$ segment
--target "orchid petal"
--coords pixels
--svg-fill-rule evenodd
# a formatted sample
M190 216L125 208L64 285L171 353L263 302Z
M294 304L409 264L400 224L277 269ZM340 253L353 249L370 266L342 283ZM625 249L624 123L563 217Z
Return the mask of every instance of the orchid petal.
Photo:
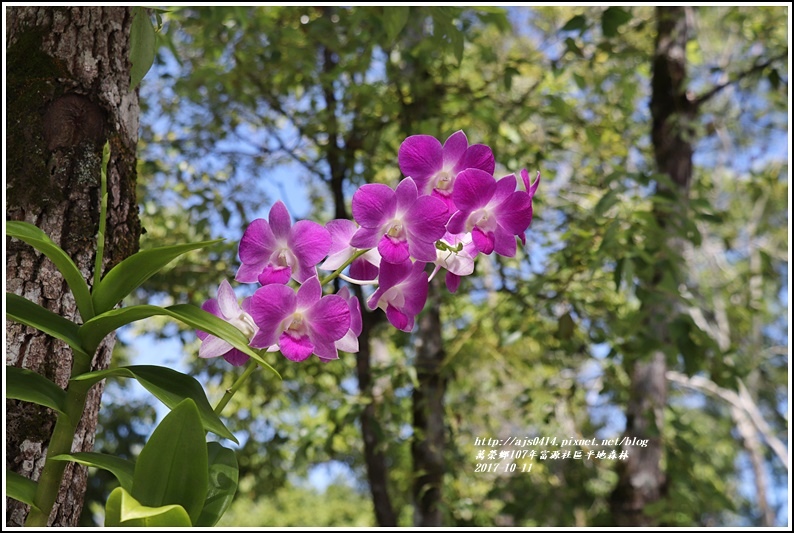
M319 301L322 295L322 288L317 277L311 277L302 284L298 290L296 296L296 309L300 312L310 309L313 306Z
M494 246L494 238L493 233L490 232L487 234L478 227L473 227L472 234L473 240L479 252L489 255L493 252Z
M409 246L407 242L403 240L398 240L388 236L389 235L384 235L378 243L378 250L384 262L395 263L402 263L406 261L410 258L409 250Z
M281 353L288 359L294 362L300 362L308 358L313 352L315 347L308 336L294 337L289 332L285 332L280 335L278 343Z
M306 318L310 325L312 336L315 340L317 344L324 343L331 343L342 338L346 333L350 327L350 310L347 302L340 295L328 295L319 300L311 309L306 312Z
M276 343L281 333L280 329L283 321L291 314L295 312L297 298L295 293L289 286L272 284L259 288L251 298L250 313L255 323L260 329L251 342L251 347L266 348Z
M237 317L241 311L236 294L227 280L223 280L220 285L218 291L218 296L217 300L219 309L221 313L221 318L228 319Z
M409 332L413 329L414 321L413 317L410 317L403 313L395 307L389 304L386 309L386 315L389 322L396 328L402 331Z
M455 187L452 194L453 200L458 209L467 213L472 211L487 204L493 195L496 188L496 184L493 176L479 169L468 169L459 173L455 182Z
M286 285L289 281L291 277L291 270L287 267L281 267L269 265L264 268L257 278L258 284L265 286L265 285L274 284Z
M242 263L254 263L262 261L270 255L277 245L276 239L268 222L263 219L256 219L250 223L244 232L240 242L239 251L239 256Z
M396 192L389 187L383 184L365 184L354 193L352 201L352 210L354 219L363 227L372 228L380 227L385 222L394 217L396 208Z
M250 358L249 356L237 349L235 347L227 353L222 356L226 361L234 366L241 366L245 364Z
M468 141L464 132L460 130L451 135L445 142L443 146L443 168L455 168L466 156L468 145Z
M469 147L463 160L454 170L460 171L469 168L474 168L482 170L492 175L495 169L495 160L491 148L482 144L476 144Z
M290 215L285 205L279 199L271 208L268 219L273 235L277 241L284 241L288 238L292 224Z
M211 358L218 357L223 355L232 349L232 346L227 342L213 335L208 335L202 342L201 346L199 348L199 358Z
M443 149L441 143L435 138L429 135L413 135L404 140L398 151L398 160L400 169L403 175L412 177L417 180L417 184L422 184L441 169L443 164Z

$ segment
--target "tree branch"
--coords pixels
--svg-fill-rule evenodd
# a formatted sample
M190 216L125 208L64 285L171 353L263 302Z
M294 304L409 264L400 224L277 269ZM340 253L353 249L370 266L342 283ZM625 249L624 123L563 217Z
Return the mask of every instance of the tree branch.
M742 383L740 381L740 394L721 387L712 381L701 376L693 376L689 377L676 371L667 371L665 375L668 380L686 387L703 392L707 392L722 399L747 414L755 427L763 436L767 443L788 471L789 461L785 445L775 436Z
M757 64L742 72L725 82L719 84L698 97L694 98L691 103L695 109L696 109L710 99L715 96L724 89L729 86L737 83L743 79L765 69L777 61L787 58L789 52L784 52L767 60L763 63Z

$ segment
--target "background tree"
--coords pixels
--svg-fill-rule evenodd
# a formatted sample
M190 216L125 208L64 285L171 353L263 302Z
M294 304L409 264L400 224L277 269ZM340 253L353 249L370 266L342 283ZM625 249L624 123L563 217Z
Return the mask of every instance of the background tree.
M136 165L139 110L137 92L130 90L129 38L133 12L127 8L83 8L21 7L6 7L7 97L6 150L6 220L24 220L38 226L69 254L89 282L93 279L95 241L98 229L100 166L104 141L110 140L112 154L108 167L108 213L105 264L106 269L137 250L140 231L135 193ZM6 239L6 290L23 296L73 321L79 313L62 277L48 260L22 243ZM39 477L55 417L48 411L28 403L7 401L6 438L6 467L34 480ZM66 344L14 322L7 322L6 364L34 369L65 388L70 372L73 356ZM79 517L86 485L86 469L71 463L67 466L58 500L49 521L52 525L75 526ZM88 451L93 445L102 385L97 385L88 397L86 410L75 438L74 451ZM7 499L7 526L22 525L29 509L18 501ZM96 355L91 368L107 368L113 343L111 338Z

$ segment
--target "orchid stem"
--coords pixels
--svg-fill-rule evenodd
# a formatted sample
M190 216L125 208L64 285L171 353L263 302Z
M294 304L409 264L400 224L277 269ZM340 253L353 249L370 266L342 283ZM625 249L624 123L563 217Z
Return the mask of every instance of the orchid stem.
M108 197L107 188L107 170L110 154L110 149L109 142L106 142L103 149L103 153L100 171L101 171L100 182L100 209L99 226L97 240L97 249L95 266L94 271L94 279L93 288L97 288L101 279L103 257L104 253L107 212L107 201Z
M346 268L356 259L367 253L371 249L363 249L356 252L343 264L333 272L320 281L321 286L325 285L336 278L340 276L345 268Z
M224 395L214 409L214 412L219 416L223 410L237 391L240 389L245 382L253 373L258 367L257 363L254 359L250 359L244 371L231 386L225 391Z

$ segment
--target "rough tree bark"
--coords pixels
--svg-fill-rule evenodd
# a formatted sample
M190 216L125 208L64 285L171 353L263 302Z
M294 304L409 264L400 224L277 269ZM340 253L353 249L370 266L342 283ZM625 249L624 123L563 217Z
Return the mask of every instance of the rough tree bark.
M102 145L109 139L112 152L108 167L108 215L106 238L105 270L137 250L140 231L135 193L139 109L137 92L130 90L129 38L132 16L130 7L26 7L6 7L7 53L7 148L6 219L30 222L43 230L72 257L88 281L92 283L99 216L99 186ZM79 321L79 313L63 279L50 261L19 241L6 238L7 290L25 297L66 318ZM39 479L55 417L51 411L28 403L6 401L6 467L29 478ZM72 354L65 344L18 323L7 321L6 364L35 370L65 388L71 372ZM86 468L67 466L60 491L49 520L50 525L76 526L81 511L86 483ZM93 445L102 387L101 383L90 391L84 414L73 442L73 451L89 451ZM27 506L9 498L7 502L7 526L22 526L28 513ZM114 339L107 340L92 360L92 369L107 368Z
M668 235L658 245L658 261L648 282L642 287L644 296L642 304L646 319L642 328L653 340L654 350L642 355L629 367L631 379L624 437L648 440L647 447L633 446L627 449L629 457L620 472L618 484L610 499L615 526L654 526L654 518L646 513L646 507L664 497L666 481L661 462L664 451L662 437L667 390L665 375L667 368L665 350L670 344L670 321L675 315L676 302L659 287L666 275L676 276L682 248L677 242L681 233L673 229L686 217L689 191L692 174L692 124L696 109L686 94L686 45L689 40L686 7L657 7L657 33L653 63L651 108L652 122L652 140L657 171L670 177L670 182L659 181L655 194L674 200L670 205L657 203L654 213L661 235Z

